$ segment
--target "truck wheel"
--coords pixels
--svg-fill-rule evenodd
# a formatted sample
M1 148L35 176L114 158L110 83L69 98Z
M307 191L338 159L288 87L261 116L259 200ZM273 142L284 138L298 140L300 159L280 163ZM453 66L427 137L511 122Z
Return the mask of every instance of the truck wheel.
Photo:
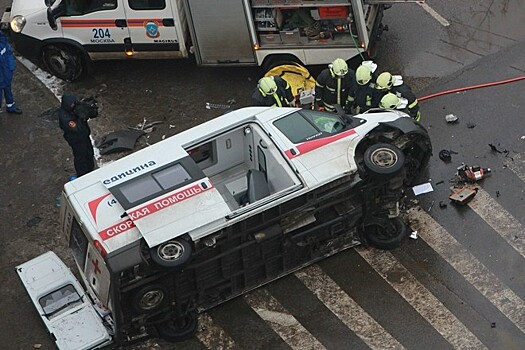
M147 313L155 311L162 307L166 303L168 294L167 288L164 285L157 283L146 285L136 291L132 299L133 307L137 312L142 313Z
M166 322L160 323L156 327L158 333L161 338L167 341L174 342L179 342L191 338L195 332L197 327L197 317L195 313L190 313L185 315L183 319L179 321L172 319Z
M387 178L396 175L404 167L405 157L402 151L397 147L393 145L385 143L381 143L370 146L364 153L364 165L368 173L369 174L375 177Z
M63 80L70 82L77 80L82 74L84 70L83 59L79 51L66 46L52 45L44 47L43 54L43 59L45 67L50 73Z
M376 248L384 250L388 250L396 248L402 244L408 233L407 226L401 218L396 217L391 219L374 219L376 220L364 224L364 236L370 245Z
M188 261L192 254L192 248L189 242L182 238L177 238L154 247L150 249L150 254L153 261L160 266L169 268L178 267L182 265Z

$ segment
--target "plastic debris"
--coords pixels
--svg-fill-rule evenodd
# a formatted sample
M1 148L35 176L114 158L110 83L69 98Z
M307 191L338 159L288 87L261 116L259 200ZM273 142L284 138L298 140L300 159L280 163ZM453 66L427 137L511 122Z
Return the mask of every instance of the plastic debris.
M438 155L439 157L442 161L447 163L451 161L451 154L449 150L444 149L440 151Z
M412 239L417 239L418 237L418 233L417 231L413 231L410 235L409 237Z
M439 208L442 209L447 208L447 204L442 201L440 201L439 204Z
M459 118L453 114L447 114L445 117L446 122L449 123L455 123L457 122Z
M525 140L525 135L521 136L521 139L524 140Z
M476 127L476 124L474 123L469 123L471 122L467 123L467 128L471 129Z
M413 191L416 196L421 194L428 193L433 191L432 185L429 183L425 183L412 187L412 189Z
M206 102L205 108L208 109L230 109L231 107L231 105L227 104L222 104Z

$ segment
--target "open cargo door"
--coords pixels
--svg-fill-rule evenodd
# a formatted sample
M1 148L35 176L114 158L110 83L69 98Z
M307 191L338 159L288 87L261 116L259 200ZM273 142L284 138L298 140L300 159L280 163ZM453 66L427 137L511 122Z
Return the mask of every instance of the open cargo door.
M16 267L17 272L33 303L47 328L49 333L55 340L58 349L76 350L101 348L111 343L111 337L103 324L102 318L98 314L87 295L78 281L70 270L54 252L49 251Z

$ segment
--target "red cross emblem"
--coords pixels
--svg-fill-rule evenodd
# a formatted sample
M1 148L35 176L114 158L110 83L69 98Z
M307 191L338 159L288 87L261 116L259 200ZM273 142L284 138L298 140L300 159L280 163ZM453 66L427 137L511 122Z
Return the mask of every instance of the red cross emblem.
M101 273L101 271L99 267L99 264L98 259L92 259L91 261L94 267L94 271L96 275L97 274Z

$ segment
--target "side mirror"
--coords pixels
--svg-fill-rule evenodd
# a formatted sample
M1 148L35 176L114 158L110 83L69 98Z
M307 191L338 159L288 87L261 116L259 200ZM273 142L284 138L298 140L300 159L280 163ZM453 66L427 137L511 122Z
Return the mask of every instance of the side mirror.
M56 30L58 29L57 25L56 20L53 14L53 11L50 6L49 8L48 6L47 11L47 17L49 25L52 28L50 29Z

